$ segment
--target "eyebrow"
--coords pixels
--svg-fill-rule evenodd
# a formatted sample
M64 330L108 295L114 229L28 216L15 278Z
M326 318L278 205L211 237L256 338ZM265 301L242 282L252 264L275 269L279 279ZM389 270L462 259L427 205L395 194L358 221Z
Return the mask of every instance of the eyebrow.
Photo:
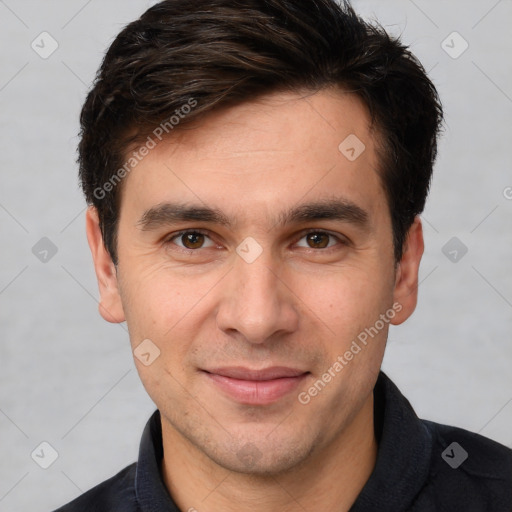
M370 230L370 218L368 212L354 203L345 199L326 199L296 206L279 214L273 227L281 227L289 224L310 222L320 220L334 220L352 224L364 231ZM219 209L192 204L164 202L157 205L145 211L136 224L144 231L149 231L180 222L194 221L222 225L231 229L235 223Z

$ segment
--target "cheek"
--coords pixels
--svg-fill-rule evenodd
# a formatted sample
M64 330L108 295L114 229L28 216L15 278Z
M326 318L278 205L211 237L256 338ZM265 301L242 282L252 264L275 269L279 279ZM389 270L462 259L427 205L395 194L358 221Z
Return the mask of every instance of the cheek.
M156 266L136 269L131 269L130 278L125 281L122 291L122 295L132 348L135 349L142 340L149 339L156 344L160 351L159 362L164 363L160 371L167 367L179 375L186 370L186 361L191 357L192 344L199 336L200 329L209 329L211 319L211 328L215 329L215 319L211 316L213 293L208 293L220 279L214 272L191 276L178 275L175 271Z
M205 293L205 288L209 283L209 279L205 276L192 278L181 276L174 271L160 264L149 265L145 264L130 266L129 272L123 280L122 295L123 302L129 310L129 315L135 322L144 320L144 324L149 323L169 328L183 316Z
M131 281L125 280L122 295L125 306L131 346L134 353L135 364L141 380L147 392L158 406L170 400L181 400L186 390L190 388L191 373L187 361L190 356L191 344L197 336L197 330L201 324L198 317L201 308L196 305L203 295L196 291L197 287L155 268L146 268L137 272L133 269ZM138 347L147 342L143 340L150 340L157 348L150 348L149 352L155 351L159 354L147 367L137 356Z
M339 336L344 339L373 324L390 306L392 299L391 277L383 275L382 271L352 266L321 276L303 278L297 282L297 294L311 310L321 320L325 328L330 330L332 335Z

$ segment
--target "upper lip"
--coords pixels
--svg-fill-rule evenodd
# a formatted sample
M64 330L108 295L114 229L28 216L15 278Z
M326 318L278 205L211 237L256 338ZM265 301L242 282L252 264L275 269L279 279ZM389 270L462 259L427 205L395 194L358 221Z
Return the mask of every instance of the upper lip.
M294 368L278 366L257 370L244 367L237 366L235 367L224 367L205 370L208 373L235 379L253 381L263 381L289 377L296 377L307 373L306 371Z

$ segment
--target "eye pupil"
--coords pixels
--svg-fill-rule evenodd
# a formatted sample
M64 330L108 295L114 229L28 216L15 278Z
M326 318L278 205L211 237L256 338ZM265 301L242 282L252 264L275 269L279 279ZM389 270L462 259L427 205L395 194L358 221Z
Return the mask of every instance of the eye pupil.
M325 248L328 244L328 235L324 233L310 233L307 235L308 243L311 242L314 244L314 248ZM323 241L322 243L322 239L323 237Z
M204 235L200 233L188 233L182 236L183 245L188 248L191 249L196 249L200 247L201 247L204 242Z

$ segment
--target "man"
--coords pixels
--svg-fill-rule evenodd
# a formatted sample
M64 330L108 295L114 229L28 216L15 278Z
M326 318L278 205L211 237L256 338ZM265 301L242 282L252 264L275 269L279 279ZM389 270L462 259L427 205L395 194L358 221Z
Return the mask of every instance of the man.
M380 369L390 324L402 324L415 310L423 237L419 214L424 211L443 113L437 93L420 64L400 42L358 18L348 3L340 7L332 0L195 0L167 0L153 7L121 32L109 49L81 114L80 175L88 204L87 233L100 289L100 313L108 322L127 322L135 363L144 386L157 407L143 434L138 461L59 511L91 511L365 511L512 511L512 451L496 442L458 428L418 419L409 403Z

